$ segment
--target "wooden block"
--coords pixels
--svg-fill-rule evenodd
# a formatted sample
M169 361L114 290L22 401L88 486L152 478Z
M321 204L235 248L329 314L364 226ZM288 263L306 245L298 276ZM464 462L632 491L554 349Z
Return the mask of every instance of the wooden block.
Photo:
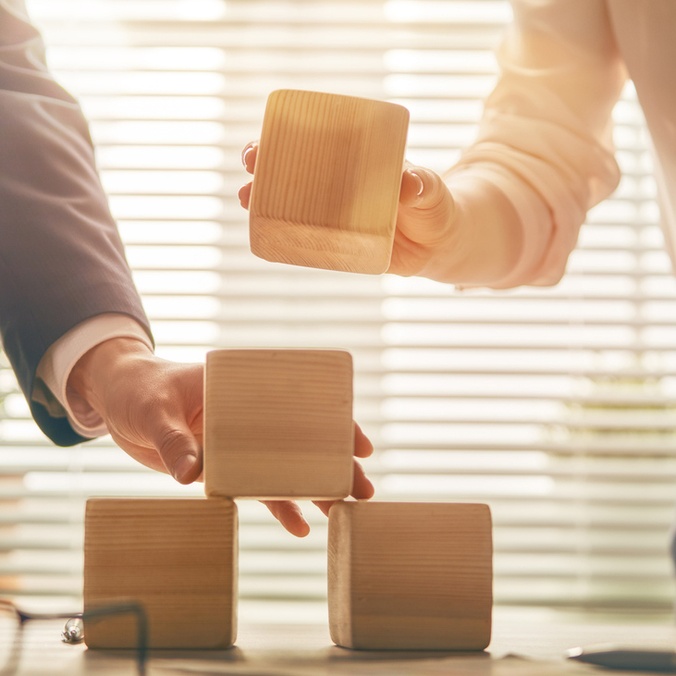
M334 350L265 349L225 349L208 352L206 360L205 395L204 476L206 495L263 499L339 499L348 496L352 490L354 437L352 413L352 360L349 352Z
M337 270L376 274L386 271L391 257L406 142L409 113L403 106L375 100L310 91L280 90L269 95L260 138L250 205L250 243L253 254L270 261Z
M88 499L85 518L84 609L88 609L126 600L138 601L145 606L149 623L149 648L226 649L235 642L236 633L237 553L237 511L234 502L226 500L188 499L98 499ZM133 648L137 644L135 623L127 618L85 622L86 643L91 648Z
M474 504L374 502L340 502L331 507L329 518L328 585L329 621L332 640L338 645L355 649L460 650L483 650L490 642L492 602L492 543L490 510L486 505Z

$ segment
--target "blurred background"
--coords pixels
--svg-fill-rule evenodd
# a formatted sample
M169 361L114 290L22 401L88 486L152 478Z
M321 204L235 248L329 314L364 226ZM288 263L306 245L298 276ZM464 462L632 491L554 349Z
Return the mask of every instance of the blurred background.
M237 190L247 179L239 157L244 144L258 137L267 95L276 88L312 89L387 100L405 105L411 112L408 159L443 172L473 139L483 100L497 78L493 51L510 16L509 3L494 0L26 0L48 46L48 62L60 82L79 99L91 124L99 166L162 357L202 362L207 350L229 346L334 347L349 349L355 360L355 418L375 443L376 454L364 463L381 499L487 502L494 514L496 604L661 611L670 609L674 593L668 547L676 497L676 284L661 242L646 133L631 85L615 108L617 157L625 174L615 195L590 213L565 278L556 288L463 292L427 280L324 272L268 263L249 253L247 213L238 205ZM0 593L33 604L73 607L81 598L83 501L90 495L203 495L202 485L183 487L134 463L107 438L72 449L54 448L41 436L3 358L0 383ZM292 619L325 618L326 520L312 505L306 507L314 532L302 541L287 535L260 504L240 501L240 618Z

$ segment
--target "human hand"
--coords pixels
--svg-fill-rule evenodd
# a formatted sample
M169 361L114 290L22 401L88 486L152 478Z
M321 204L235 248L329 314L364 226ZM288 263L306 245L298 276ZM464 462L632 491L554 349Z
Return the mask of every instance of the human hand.
M114 338L95 346L80 359L71 372L68 382L69 396L79 396L101 415L114 441L135 460L154 470L171 474L180 483L187 484L200 479L202 474L203 412L203 388L204 368L203 364L182 364L161 359L153 354L144 343L130 338ZM309 533L309 527L296 503L292 501L265 501L266 506L289 532L300 537ZM353 498L367 498L372 496L374 488L355 459ZM372 451L372 445L355 423L355 457L367 457Z
M82 356L71 372L67 386L68 398L79 396L101 416L115 442L138 462L154 470L171 474L179 483L188 484L201 477L202 468L203 406L203 365L176 363L161 359L152 353L146 345L132 338L113 338L97 345Z
M407 163L401 182L400 197L391 259L388 272L405 276L421 274L434 258L438 257L451 236L456 209L456 205L450 192L440 176L431 170ZM253 175L258 151L258 142L251 142L242 151L242 162L247 172ZM238 195L241 205L248 210L251 196L252 182L248 182L240 188Z
M388 272L405 276L418 275L422 273L441 251L446 249L451 238L456 214L456 204L449 190L441 177L433 171L407 162L402 179L392 254Z

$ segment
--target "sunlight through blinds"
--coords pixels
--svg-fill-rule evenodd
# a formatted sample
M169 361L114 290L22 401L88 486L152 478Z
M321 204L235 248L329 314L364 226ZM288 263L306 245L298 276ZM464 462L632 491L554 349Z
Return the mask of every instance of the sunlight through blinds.
M496 603L670 607L673 591L667 548L676 497L676 449L674 393L676 389L676 286L660 239L646 132L630 85L615 110L617 154L625 175L614 196L591 212L565 278L556 288L464 293L427 280L329 273L266 263L249 254L247 215L238 204L237 189L247 180L240 161L241 148L259 135L266 95L280 87L312 89L394 101L411 110L408 159L442 172L474 138L482 100L496 80L494 51L511 11L503 0L279 0L29 0L28 6L46 38L51 71L80 100L91 125L99 166L162 357L201 362L209 349L232 346L306 346L348 348L355 360L355 417L375 443L377 453L365 464L381 499L479 501L491 504L494 519ZM38 433L5 363L1 372L2 418L0 425L0 594L77 601L81 591L82 500L89 495L201 495L201 486L182 487L133 463L106 438L74 449L53 449ZM258 503L241 503L241 602L325 602L326 520L310 505L313 534L300 542L287 535Z

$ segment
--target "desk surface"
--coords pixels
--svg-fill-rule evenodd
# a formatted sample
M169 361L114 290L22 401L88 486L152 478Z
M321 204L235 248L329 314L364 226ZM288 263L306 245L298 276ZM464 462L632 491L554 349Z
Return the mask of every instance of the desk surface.
M612 672L568 661L563 657L566 649L581 645L608 643L656 648L676 645L676 627L669 616L585 615L542 609L514 610L496 609L494 616L493 639L487 651L482 653L412 652L370 652L345 650L332 645L325 623L241 623L236 647L227 651L204 653L158 651L151 654L148 676L232 674L240 676L316 676L339 674L354 676L377 674L392 676L419 676L443 674L457 676L540 676L608 674ZM90 651L81 646L71 646L60 643L59 634L63 623L29 623L20 673L24 676L107 674L118 676L135 673L127 653L109 651ZM625 674L638 674L642 672L615 672Z

